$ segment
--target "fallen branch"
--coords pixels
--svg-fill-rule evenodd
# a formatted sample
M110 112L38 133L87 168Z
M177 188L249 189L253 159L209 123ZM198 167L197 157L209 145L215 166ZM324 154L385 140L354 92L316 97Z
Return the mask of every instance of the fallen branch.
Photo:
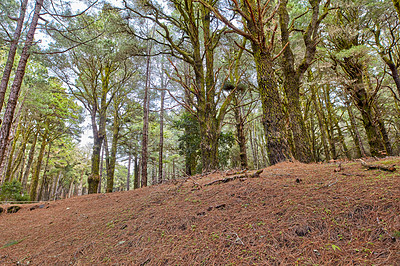
M236 180L236 179L251 178L255 178L259 177L259 176L263 171L263 169L259 170L258 170L254 173L250 175L246 174L242 175L238 175L230 177L225 177L227 178L215 180L211 182L204 185L204 186L208 186L218 184L225 183Z
M233 172L228 172L227 171L226 176L237 175L246 173L248 170L247 169L243 169L245 170L238 171L231 173Z
M378 165L367 164L365 161L361 160L361 165L369 170L373 170L376 169L384 171L392 172L396 171L396 169L394 165L390 166L386 166Z

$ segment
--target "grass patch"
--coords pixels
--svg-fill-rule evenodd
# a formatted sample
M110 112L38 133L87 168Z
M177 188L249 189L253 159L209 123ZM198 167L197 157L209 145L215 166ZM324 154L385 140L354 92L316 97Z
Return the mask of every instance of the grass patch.
M1 249L3 249L17 244L21 242L27 238L22 238L24 239L17 240L13 240L5 244L1 247L0 248Z

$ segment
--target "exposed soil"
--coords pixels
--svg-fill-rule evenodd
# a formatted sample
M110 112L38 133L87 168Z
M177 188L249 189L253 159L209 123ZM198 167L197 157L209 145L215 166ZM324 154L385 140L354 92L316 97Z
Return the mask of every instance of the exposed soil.
M327 164L304 164L287 162L266 168L260 177L236 179L230 182L203 186L212 181L226 177L226 173L215 173L205 176L197 176L169 183L126 192L90 195L41 204L20 205L21 209L16 213L0 213L0 265L96 265L100 264L115 265L288 265L400 265L400 170L391 173L380 170L364 170L359 162L343 162L341 171L335 172L339 162ZM384 165L400 164L400 157L383 159L373 163Z

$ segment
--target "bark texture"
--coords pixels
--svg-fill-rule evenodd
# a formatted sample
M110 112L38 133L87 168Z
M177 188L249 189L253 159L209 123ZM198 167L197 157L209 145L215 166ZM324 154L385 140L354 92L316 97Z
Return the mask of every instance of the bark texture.
M5 67L4 66L3 76L0 85L0 113L2 111L5 96L8 85L12 70L16 53L22 30L26 12L28 1L29 0L24 0L21 4L20 9L20 13L19 17L17 21L17 25L12 39L11 42Z

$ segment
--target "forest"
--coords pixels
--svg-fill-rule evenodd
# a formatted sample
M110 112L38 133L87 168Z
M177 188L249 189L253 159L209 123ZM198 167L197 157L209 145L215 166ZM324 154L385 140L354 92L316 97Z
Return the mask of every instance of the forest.
M80 195L136 189L198 174L230 169L259 169L289 161L304 163L325 162L371 157L376 158L399 155L400 123L400 0L376 0L166 0L65 1L61 0L2 0L0 4L0 63L2 77L0 87L0 200L16 200L30 202L54 200Z

